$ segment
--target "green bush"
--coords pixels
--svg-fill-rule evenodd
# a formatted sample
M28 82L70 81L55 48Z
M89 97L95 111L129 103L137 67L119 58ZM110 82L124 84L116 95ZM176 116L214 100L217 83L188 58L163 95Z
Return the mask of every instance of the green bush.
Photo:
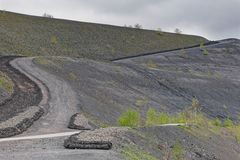
M4 73L0 71L0 88L1 88L5 90L10 94L13 93L14 88L13 87L13 83L11 79Z
M230 127L234 126L233 121L231 119L227 118L223 123L223 126L226 127Z
M126 112L122 113L122 114L118 120L118 124L121 126L126 126L134 128L132 127L138 127L140 124L140 113L137 111L133 109L128 109Z
M217 119L213 120L213 125L220 127L222 126L222 123L220 119L219 118L215 118Z
M123 148L121 153L123 154L125 160L157 160L157 158L156 158L149 153L143 150L138 148L135 146L124 146L124 148Z
M172 153L171 151L172 155L172 159L175 160L184 160L185 158L185 151L183 147L179 141L176 143L175 144L172 149Z
M205 46L204 47L204 43L201 43L200 46L200 48L203 53L203 55L208 55L209 54Z
M147 113L146 125L152 125L156 124L158 118L158 114L155 109L151 108L150 107Z
M161 124L167 124L171 122L171 117L166 113L161 113L159 114L158 123Z

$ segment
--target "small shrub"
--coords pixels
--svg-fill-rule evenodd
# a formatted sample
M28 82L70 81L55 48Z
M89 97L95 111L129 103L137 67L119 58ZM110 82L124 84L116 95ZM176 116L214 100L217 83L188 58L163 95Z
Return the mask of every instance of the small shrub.
M141 107L147 104L148 103L148 99L145 97L138 97L136 100L135 104L137 107Z
M186 123L187 121L187 120L186 116L187 118L186 113L182 112L180 113L179 113L175 120L174 121L174 122L179 123Z
M158 66L156 63L151 60L149 60L146 65L147 65L147 68L150 69L156 69Z
M207 50L204 45L204 43L201 43L200 46L200 48L203 53L203 55L208 55L209 54Z
M171 117L166 113L161 113L159 114L158 123L161 124L166 124L170 123Z
M44 12L43 17L50 18L54 18L51 14L45 13Z
M173 31L177 34L182 34L182 31L178 28L177 28Z
M119 125L122 126L134 127L138 127L140 124L140 113L137 111L133 109L128 109L127 111L122 114L118 120Z
M50 40L51 44L55 45L56 43L57 45L58 40L57 42L57 37L56 36L52 36Z
M215 118L217 119L213 120L213 125L220 127L222 126L222 123L220 119L219 118Z
M78 78L77 77L75 74L71 72L70 74L69 72L69 79L73 81L74 81Z
M4 73L0 71L0 88L2 88L8 92L9 94L13 93L13 91L14 89L12 80Z
M134 28L138 29L142 29L142 25L138 24L136 24L135 23Z
M185 151L183 147L179 141L176 143L175 143L172 149L172 153L171 151L172 155L172 159L175 160L184 160L185 158Z
M155 109L151 108L150 107L147 113L146 125L152 125L156 124L158 118L158 114Z
M228 118L223 122L223 126L226 127L233 127L234 125L232 120Z
M125 146L122 150L122 152L121 152L123 155L125 160L159 160L153 156L145 151L136 147L137 146Z
M158 28L157 30L157 34L160 36L164 35L164 34L161 28Z

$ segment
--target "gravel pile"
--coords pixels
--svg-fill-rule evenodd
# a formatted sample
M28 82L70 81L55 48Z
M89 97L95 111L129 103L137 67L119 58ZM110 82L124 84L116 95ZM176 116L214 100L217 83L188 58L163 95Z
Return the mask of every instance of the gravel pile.
M69 139L65 140L64 145L66 148L73 149L110 149L113 147L117 146L122 140L122 139L127 131L128 131L128 128L111 127L109 128L103 128L92 131L84 131L78 134L71 136Z
M68 128L72 129L87 130L91 130L95 128L90 124L88 120L83 114L78 113L74 115L73 115L70 120Z

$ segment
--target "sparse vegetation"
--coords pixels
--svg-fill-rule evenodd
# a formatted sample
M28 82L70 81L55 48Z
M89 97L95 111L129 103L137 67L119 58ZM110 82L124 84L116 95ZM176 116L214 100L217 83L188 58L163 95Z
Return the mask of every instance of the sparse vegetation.
M158 159L145 151L136 147L137 146L126 146L122 149L122 153L125 159L128 160L158 160Z
M158 114L155 109L151 108L150 107L147 113L146 125L150 126L148 125L154 125L158 120Z
M204 45L203 41L200 45L200 48L203 53L203 55L208 55L209 53L205 46Z
M50 18L54 18L53 15L46 13L45 14L44 12L43 17Z
M121 115L119 119L118 120L119 125L122 126L126 126L134 128L134 127L138 127L140 124L140 113L136 110L129 108L131 109L129 109Z
M147 61L146 65L148 69L156 69L158 66L156 63L151 60Z
M184 160L185 158L185 152L183 147L179 141L177 141L174 145L172 149L171 156L172 154L172 160Z
M136 100L135 104L137 107L141 107L147 104L148 103L148 99L145 97L138 97Z
M182 34L182 31L178 28L177 28L173 31L177 34Z
M136 24L135 23L134 28L138 29L142 29L142 25L138 24Z
M73 81L74 81L78 78L77 77L75 74L71 72L70 74L69 72L69 79Z
M160 36L164 35L164 33L161 28L158 28L157 30L157 34Z
M0 88L4 89L6 91L10 94L13 93L13 83L11 79L4 73L0 71Z
M144 125L149 126L160 125L164 124L177 123L181 123L190 124L186 129L191 132L195 131L200 133L198 128L201 128L201 131L205 131L206 132L202 134L212 133L219 134L222 132L218 132L223 129L230 133L239 143L240 141L240 125L238 124L234 124L232 120L228 118L229 119L226 119L222 122L221 120L217 118L213 120L208 119L202 112L201 114L201 107L199 102L195 97L194 99L193 97L191 106L186 109L178 114L176 115L172 115L162 112L157 112L155 109L151 108L147 111L146 117ZM141 119L140 114L137 110L129 109L128 111L122 114L118 121L121 126L137 127L141 125L140 120ZM190 126L199 126L195 129Z
M164 32L164 36L159 36L156 31L150 31L113 26L69 21L50 18L42 18L12 13L6 11L4 12L0 11L0 26L2 32L0 38L0 53L11 53L20 55L35 56L64 56L82 58L86 58L106 60L135 55L142 53L165 50L190 46L198 44L202 41L207 41L204 38L196 36L191 36L187 35L177 36L176 34ZM52 43L51 40L52 35L56 37L52 39ZM105 47L108 43L110 47ZM131 38L133 35L134 39Z
M223 123L223 127L233 127L234 125L232 120L228 118L226 119L225 119Z
M55 45L56 43L57 45L58 40L57 42L57 37L55 36L51 36L51 41L50 39L51 44Z
M43 57L39 57L35 59L38 64L45 66L49 65L50 61Z

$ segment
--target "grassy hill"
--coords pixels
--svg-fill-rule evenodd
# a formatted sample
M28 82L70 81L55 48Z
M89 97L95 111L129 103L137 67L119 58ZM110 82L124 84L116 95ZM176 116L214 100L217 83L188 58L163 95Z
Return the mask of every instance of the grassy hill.
M18 54L30 56L42 55L80 57L96 59L104 59L106 60L118 58L125 56L135 55L141 53L159 51L194 45L206 40L207 39L197 36L168 33L161 33L154 31L129 28L106 25L80 22L56 19L23 15L4 11L0 11L0 54Z

